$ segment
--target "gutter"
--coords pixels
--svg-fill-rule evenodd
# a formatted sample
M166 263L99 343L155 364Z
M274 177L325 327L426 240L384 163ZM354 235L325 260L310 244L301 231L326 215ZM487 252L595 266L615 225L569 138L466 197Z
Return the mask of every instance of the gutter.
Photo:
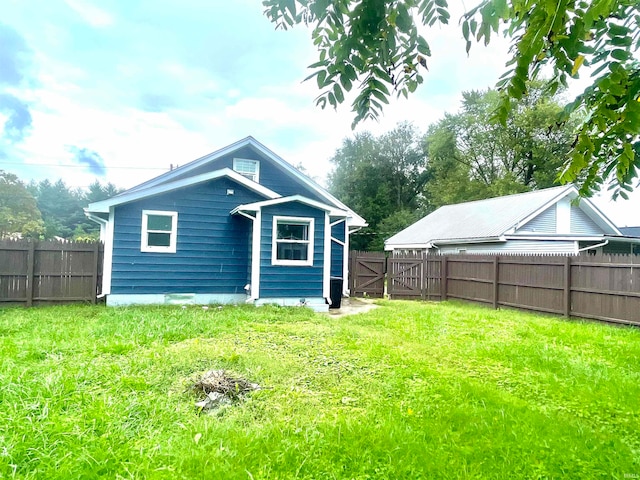
M94 215L85 208L86 209L83 209L85 216L96 223L107 226L106 225L108 224L108 220Z
M589 250L605 246L609 243L609 240L605 240L604 242L586 247L582 248L577 250L578 253Z

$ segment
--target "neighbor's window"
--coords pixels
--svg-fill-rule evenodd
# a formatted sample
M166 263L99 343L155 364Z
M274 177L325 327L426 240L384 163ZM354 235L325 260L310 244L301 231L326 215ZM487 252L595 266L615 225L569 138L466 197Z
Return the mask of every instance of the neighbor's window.
M272 264L277 265L313 265L313 238L314 222L313 218L283 217L274 217L273 224Z
M144 210L142 213L141 252L148 252L171 253L176 253L177 226L178 212Z
M259 183L259 161L255 160L234 158L233 161L233 170L251 180Z

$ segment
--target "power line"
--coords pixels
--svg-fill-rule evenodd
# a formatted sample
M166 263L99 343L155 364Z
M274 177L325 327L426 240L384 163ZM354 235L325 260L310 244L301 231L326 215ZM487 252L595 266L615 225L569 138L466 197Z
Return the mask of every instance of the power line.
M0 162L0 166L3 165L18 165L23 166L46 167L52 167L75 168L89 168L89 165L63 164L47 164L35 163L13 162ZM108 169L120 169L143 170L163 170L168 171L171 169L164 167L142 167L120 166L104 166L101 168Z

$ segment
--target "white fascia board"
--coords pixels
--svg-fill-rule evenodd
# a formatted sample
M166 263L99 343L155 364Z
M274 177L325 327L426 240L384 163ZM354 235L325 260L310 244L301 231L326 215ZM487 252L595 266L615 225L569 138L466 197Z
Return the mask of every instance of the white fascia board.
M513 235L507 235L503 238L507 240L537 240L544 241L542 240L563 241L602 241L605 237L605 235L601 235L597 236L591 235L565 234L567 235L550 234L546 235L542 234L537 234L533 235L529 234L517 234Z
M169 172L167 172L134 187L125 192L121 195L131 192L149 188L157 185L166 183L179 176L189 172L203 165L216 160L226 155L251 143L257 141L251 137L246 137L240 140L213 152L203 156L188 163Z
M612 242L628 243L633 244L640 244L640 238L636 237L627 237L623 236L621 237L610 235L605 235L603 238Z
M503 234L507 233L511 233L515 231L519 228L527 223L539 215L547 209L569 194L574 193L577 197L578 191L573 185L569 185L566 189L562 191L555 197L541 206L532 213L525 217L521 219L513 226L506 230Z
M569 185L566 190L562 191L560 194L526 217L517 222L517 224L512 228L503 233L512 233L539 215L547 209L565 197L571 195L572 199L573 200L579 196L579 192L575 186ZM584 203L591 211L592 215L586 214L597 223L603 224L612 230L617 235L622 235L622 234L616 225L587 198L580 198L580 204Z
M487 237L469 238L447 239L438 240L438 239L431 240L430 243L434 246L440 245L455 244L466 244L489 243L502 243L507 241L507 238L504 236L496 236L494 237Z
M349 212L348 219L350 225L355 226L364 227L368 225L366 221L322 187L291 165L279 156L251 137L248 137L252 140L251 145L258 150L264 155L270 158L301 182L307 186L319 195L332 204L340 209Z
M389 243L385 244L385 250L391 251L395 249L413 249L424 248L426 249L436 247L436 249L439 245L458 244L467 244L490 243L503 243L507 241L507 236L500 236L498 237L487 237L469 238L447 239L433 239L425 243L409 243L405 244L397 243Z
M428 249L433 247L433 243L427 242L429 243L423 243L403 244L389 243L384 246L385 251L392 251L396 249Z
M598 221L589 215L597 224L599 219L603 223L608 227L612 229L615 235L623 235L622 233L614 223L592 202L587 198L580 198L580 204L584 203L593 213L598 219Z
M157 186L153 186L140 190L126 192L118 196L100 202L96 202L89 205L87 210L90 212L101 213L107 213L110 207L130 202L194 185L219 178L226 177L270 199L279 198L279 194L265 187L250 180L228 168L224 168L219 170L183 179L168 183L163 183Z
M278 155L259 142L254 137L249 136L221 149L193 161L172 171L159 176L133 188L131 192L149 188L157 185L169 182L174 178L224 156L246 146L250 146L265 156L273 161L299 181L307 186L320 196L325 199L338 208L347 211L349 214L350 225L362 227L367 226L367 222L319 185L291 165Z
M234 208L230 213L233 214L245 211L252 211L254 212L260 210L264 207L286 203L297 202L328 212L330 216L337 217L347 217L348 213L347 211L339 210L331 206L305 197L300 195L292 195L294 196L282 197L269 200L240 205Z

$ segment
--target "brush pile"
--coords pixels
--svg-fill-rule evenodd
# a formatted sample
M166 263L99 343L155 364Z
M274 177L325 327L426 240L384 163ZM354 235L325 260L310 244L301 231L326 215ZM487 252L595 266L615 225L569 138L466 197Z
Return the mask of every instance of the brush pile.
M196 381L192 388L197 392L202 392L205 396L202 400L197 402L196 406L202 410L215 408L221 405L233 403L239 401L249 392L260 389L259 385L242 378L237 378L229 375L223 370L210 370L203 375L200 379Z

